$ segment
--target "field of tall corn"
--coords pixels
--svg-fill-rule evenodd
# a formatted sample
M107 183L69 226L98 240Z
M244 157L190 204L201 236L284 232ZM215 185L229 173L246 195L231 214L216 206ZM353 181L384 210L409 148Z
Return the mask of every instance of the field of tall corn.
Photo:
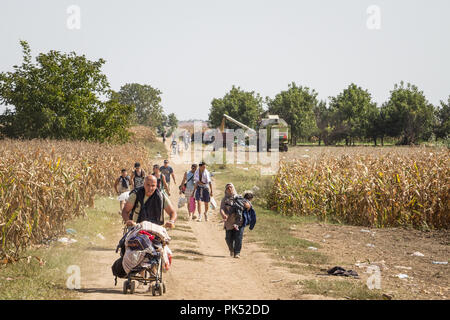
M126 168L131 171L135 161L139 161L145 169L150 166L148 152L141 142L145 140L155 141L154 133L149 129L141 128L135 128L131 131L136 135L134 142L122 145L116 145L69 141L58 141L36 140L27 141L13 140L0 140L0 255L2 262L6 263L17 257L21 250L32 244L40 243L44 240L52 238L64 231L64 225L67 220L84 214L86 206L93 206L95 195L112 195L114 182L119 177L121 168Z
M406 226L422 229L448 229L450 225L450 149L414 148L347 148L343 149L329 148L311 156L307 153L302 155L293 156L281 162L279 172L275 177L267 202L270 208L286 215L313 215L325 220L371 227L395 227Z

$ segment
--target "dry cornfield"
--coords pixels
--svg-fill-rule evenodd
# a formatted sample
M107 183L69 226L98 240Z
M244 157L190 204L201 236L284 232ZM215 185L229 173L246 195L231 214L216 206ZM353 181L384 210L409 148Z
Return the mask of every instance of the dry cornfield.
M302 154L291 154L281 162L279 172L275 177L268 201L270 208L287 215L314 215L324 220L370 227L390 227L409 226L420 229L448 229L450 225L450 149L412 148L331 148L304 150Z
M114 145L82 142L37 140L25 141L5 139L0 141L0 256L5 263L11 258L17 257L20 251L29 245L39 243L46 239L51 239L64 230L64 225L67 220L84 214L86 206L93 206L95 195L111 195L114 191L113 187L115 179L120 175L120 169L125 168L131 170L134 162L139 161L145 168L150 165L148 153L148 149L139 142L135 142L122 145ZM153 132L148 136L149 131L139 127L135 130L136 140L143 141L144 134L151 141L155 140Z

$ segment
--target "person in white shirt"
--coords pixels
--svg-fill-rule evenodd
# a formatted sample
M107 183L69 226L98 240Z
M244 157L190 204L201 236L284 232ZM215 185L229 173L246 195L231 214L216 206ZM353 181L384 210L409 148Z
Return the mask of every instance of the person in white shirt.
M209 172L206 168L206 164L203 160L199 165L199 169L195 172L194 177L194 184L195 182L194 190L195 198L197 202L198 217L197 221L202 222L201 215L201 207L200 202L204 203L204 208L205 221L207 221L207 217L208 213L210 198L213 196L212 183L211 177Z

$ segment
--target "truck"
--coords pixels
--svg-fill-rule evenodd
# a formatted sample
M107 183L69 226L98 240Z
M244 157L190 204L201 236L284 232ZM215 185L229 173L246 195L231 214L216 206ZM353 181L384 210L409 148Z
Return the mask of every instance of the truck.
M282 152L288 152L289 131L289 127L287 123L277 115L268 115L267 118L264 118L258 123L257 130L251 128L228 115L224 114L219 130L222 133L223 147L226 147L227 143L226 142L232 139L234 144L234 130L225 129L225 121L227 120L237 125L247 131L247 135L246 140L248 137L248 135L255 134L257 137L257 151L260 151L259 131L262 129L266 130L266 134L267 140L265 144L263 144L263 148L270 152L272 139L271 135L272 133L272 129L278 129L278 134L279 150Z

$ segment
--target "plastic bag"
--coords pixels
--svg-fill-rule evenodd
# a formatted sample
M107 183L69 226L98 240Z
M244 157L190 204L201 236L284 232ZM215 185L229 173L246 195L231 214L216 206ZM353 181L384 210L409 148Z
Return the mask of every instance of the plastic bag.
M120 201L127 201L129 197L130 192L128 191L126 192L125 192L119 195L117 199Z
M185 204L186 206L187 201L188 200L184 197L180 197L178 201L178 208L182 208Z
M170 270L169 269L172 263L172 257L173 253L172 252L168 246L164 246L163 251L162 258L162 262L164 271Z
M213 196L212 198L211 196L210 201L210 207L213 211L214 210L217 208L217 204Z

